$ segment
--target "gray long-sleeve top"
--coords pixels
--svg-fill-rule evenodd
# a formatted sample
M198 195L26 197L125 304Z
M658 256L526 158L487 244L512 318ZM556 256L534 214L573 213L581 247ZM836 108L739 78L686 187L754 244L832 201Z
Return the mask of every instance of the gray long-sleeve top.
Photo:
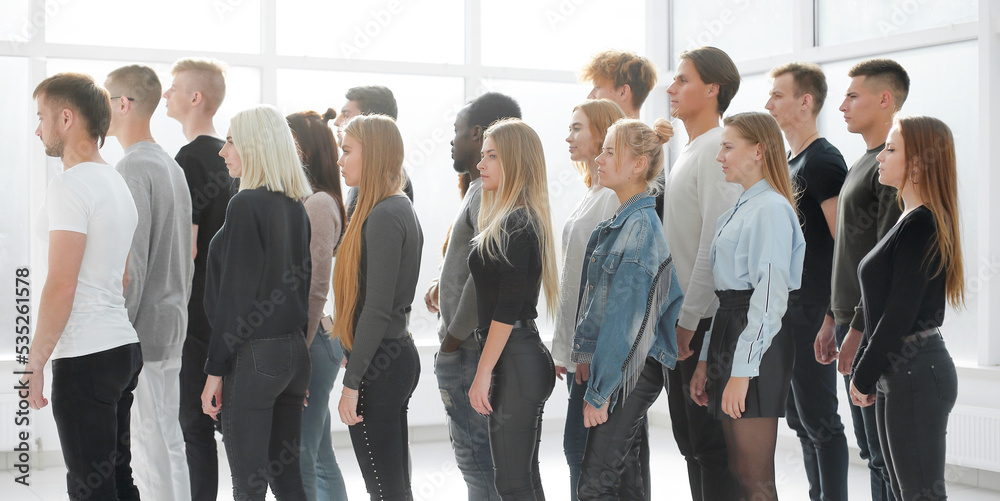
M443 341L446 333L470 346L475 345L476 341L471 335L477 326L477 308L475 286L468 266L468 257L473 249L471 240L478 232L478 217L481 204L482 183L479 178L470 183L457 216L452 225L439 280L439 294L440 316L438 333L439 341Z
M192 203L184 173L175 160L156 143L140 141L125 149L125 155L116 166L131 191L139 217L128 261L129 285L125 292L126 305L130 319L139 337L144 362L155 362L180 358L186 333L188 318L187 304L191 294L194 263L191 257L192 241L191 223Z
M422 231L416 214L409 199L403 195L393 195L382 200L373 209L364 222L361 233L362 238L358 301L353 348L349 355L344 377L344 387L357 390L381 342L385 339L397 339L408 336L405 311L413 302L419 272L423 242Z

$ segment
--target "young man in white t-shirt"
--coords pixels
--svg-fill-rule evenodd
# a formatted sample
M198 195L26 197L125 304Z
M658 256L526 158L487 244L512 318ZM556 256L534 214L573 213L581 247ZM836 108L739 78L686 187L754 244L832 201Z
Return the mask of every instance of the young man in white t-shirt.
M108 135L117 138L126 153L116 166L132 192L139 217L129 257L131 285L126 291L126 306L142 346L143 370L136 387L132 419L132 442L135 453L134 476L143 500L186 501L192 498L184 440L179 421L180 375L182 352L188 320L187 304L190 297L194 264L192 258L191 199L184 173L178 163L151 137L150 120L160 100L161 85L154 69L141 65L130 65L113 70L104 84L111 95L112 112Z
M697 366L702 343L718 305L709 257L710 248L719 216L734 205L741 192L738 185L726 182L720 165L715 159L720 149L722 128L719 121L739 88L740 76L734 63L725 52L712 46L682 52L672 84L668 88L672 116L683 121L689 140L668 173L664 193L664 230L684 297L676 329L679 361L675 369L668 371L668 403L675 440L687 463L692 496L695 501L725 501L738 499L737 485L729 471L726 445L721 424L690 398L690 379Z
M37 86L32 96L37 100L39 124L35 132L42 140L47 155L61 158L65 169L51 180L36 225L41 238L48 241L48 272L39 305L38 320L22 385L28 387L28 403L37 411L49 403L44 397L44 366L52 358L52 391L53 413L67 470L67 487L70 498L136 500L140 497L131 477L130 410L142 362L140 346L126 309L124 294L128 282L127 259L138 217L134 201L124 180L99 154L99 145L103 145L110 119L109 94L85 74L61 73L48 78Z

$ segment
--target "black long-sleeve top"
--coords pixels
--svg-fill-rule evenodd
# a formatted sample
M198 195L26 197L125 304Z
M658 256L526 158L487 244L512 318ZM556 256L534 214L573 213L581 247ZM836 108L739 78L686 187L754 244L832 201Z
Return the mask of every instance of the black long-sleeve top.
M487 331L494 320L504 324L514 324L517 320L537 318L537 306L542 271L539 239L525 209L518 209L507 217L502 226L507 236L506 244L497 259L489 259L474 248L469 257L469 267L475 283L479 329Z
M394 195L385 198L374 207L365 220L361 230L362 240L359 276L359 295L355 315L355 330L353 347L349 354L344 376L344 387L357 390L384 339L399 339L408 336L406 317L406 311L413 302L420 268L423 237L419 221L410 201L403 195Z
M302 202L262 187L241 191L232 197L227 210L224 224L212 240L208 251L204 305L212 330L205 370L208 375L228 376L237 347L247 340L285 335L305 335L308 318L308 295L311 277L310 228L308 217Z
M876 245L861 262L858 271L862 295L862 305L865 323L864 334L852 368L853 381L858 390L865 394L871 394L880 376L890 370L894 364L908 356L902 352L903 337L941 326L944 318L946 295L946 272L935 274L941 259L936 250L937 228L933 213L921 205L905 215Z

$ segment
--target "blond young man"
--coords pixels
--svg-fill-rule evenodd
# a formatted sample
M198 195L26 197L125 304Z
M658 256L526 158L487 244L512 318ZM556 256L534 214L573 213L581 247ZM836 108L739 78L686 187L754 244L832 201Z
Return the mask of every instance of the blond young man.
M167 115L179 121L189 143L179 150L174 158L183 170L189 187L192 209L190 224L194 240L194 281L187 309L189 318L180 374L180 421L184 436L193 499L216 499L218 492L218 455L215 437L215 422L202 412L200 396L206 380L204 369L211 330L203 307L207 251L209 243L225 220L225 214L236 183L231 177L219 152L224 144L215 128L213 120L226 95L226 65L218 60L199 58L187 58L176 61L172 68L173 82L163 95L166 100Z

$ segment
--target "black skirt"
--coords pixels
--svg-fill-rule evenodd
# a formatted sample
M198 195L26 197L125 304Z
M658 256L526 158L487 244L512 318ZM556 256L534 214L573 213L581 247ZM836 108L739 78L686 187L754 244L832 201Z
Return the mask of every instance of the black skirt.
M747 318L750 300L753 290L726 290L716 292L721 301L713 324L708 354L708 367L706 389L709 399L709 411L717 420L732 419L721 410L722 396L730 377L734 355L739 337L748 324ZM794 361L794 339L781 329L774 337L762 357L758 376L751 378L746 396L744 418L767 417L784 417Z

